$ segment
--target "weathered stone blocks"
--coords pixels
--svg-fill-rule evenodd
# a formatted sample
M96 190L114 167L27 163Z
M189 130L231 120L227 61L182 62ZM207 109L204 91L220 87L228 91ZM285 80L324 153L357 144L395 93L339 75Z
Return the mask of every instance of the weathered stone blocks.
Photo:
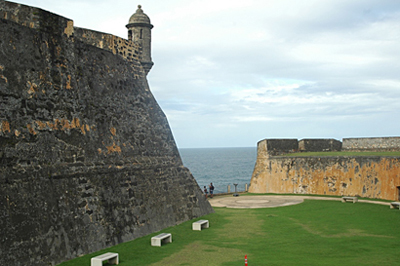
M213 211L190 172L183 165L166 118L151 93L140 62L133 55L129 60L117 53L93 46L75 36L69 20L38 9L1 1L0 6L0 220L0 265L50 265L154 232ZM30 18L34 19L33 24L28 23Z
M400 151L400 137L377 137L373 138L343 138L343 150L356 151Z
M334 139L303 139L298 142L299 147L299 151L315 152L324 151L340 151L342 148L342 142L339 141Z

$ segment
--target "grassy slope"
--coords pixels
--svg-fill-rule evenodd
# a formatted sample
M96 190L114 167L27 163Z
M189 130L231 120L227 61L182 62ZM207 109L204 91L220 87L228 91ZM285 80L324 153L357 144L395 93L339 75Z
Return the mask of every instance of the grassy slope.
M247 254L249 265L400 265L400 258L397 251L400 240L400 212L386 206L362 203L353 204L334 201L328 201L306 200L303 204L285 207L264 209L235 209L215 208L216 213L201 217L210 220L210 228L202 231L191 231L191 221L161 231L172 233L173 243L158 247L151 247L150 239L154 234L144 237L89 255L60 264L64 266L72 265L77 266L90 265L90 257L109 251L118 252L120 256L120 265L244 265L244 255Z
M303 156L301 157L312 156L389 156L400 157L400 152L351 152L340 151L336 152L308 152L294 153L290 153L282 155L283 156L292 157Z

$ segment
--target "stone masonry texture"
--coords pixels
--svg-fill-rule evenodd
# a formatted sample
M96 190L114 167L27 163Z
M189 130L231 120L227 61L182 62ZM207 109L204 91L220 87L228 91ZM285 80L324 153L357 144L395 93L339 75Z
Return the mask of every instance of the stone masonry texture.
M322 151L340 151L342 148L342 142L339 141L334 139L303 139L299 141L299 151L303 151L312 152L317 151L315 152Z
M354 151L400 151L400 137L376 137L374 138L347 138L343 139L343 150Z
M16 266L29 265L51 265L142 236L212 212L212 208L202 195L201 190L188 169L183 165L166 118L150 91L139 58L140 48L130 44L124 45L125 56L114 50L118 48L102 49L83 39L83 31L75 37L72 21L45 11L0 0L0 265Z

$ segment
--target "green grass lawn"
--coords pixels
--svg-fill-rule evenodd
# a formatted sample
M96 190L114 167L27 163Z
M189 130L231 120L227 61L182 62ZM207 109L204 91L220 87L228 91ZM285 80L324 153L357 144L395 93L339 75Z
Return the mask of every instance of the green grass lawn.
M290 153L282 155L280 156L293 157L299 157L299 156L303 157L307 157L309 156L314 157L337 156L389 156L400 157L400 152L354 152L338 151L336 152L308 152Z
M284 207L260 209L237 209L215 208L215 213L201 217L210 221L210 228L199 231L191 231L191 221L160 231L171 233L173 242L159 247L151 247L150 242L151 237L161 232L156 233L60 264L64 266L90 266L90 257L106 252L118 252L120 257L120 265L227 265L244 265L244 255L248 255L248 265L393 265L400 265L400 211L396 209L391 209L387 206L364 203L342 203L338 201L329 201L307 200L302 204Z

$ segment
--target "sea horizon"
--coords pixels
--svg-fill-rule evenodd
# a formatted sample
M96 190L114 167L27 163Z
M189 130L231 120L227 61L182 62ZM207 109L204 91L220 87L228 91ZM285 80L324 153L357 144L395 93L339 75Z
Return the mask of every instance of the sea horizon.
M244 192L246 184L250 186L250 182L256 159L257 153L257 147L223 147L207 148L203 147L201 148L179 148L179 150L184 166L188 168L194 177L201 189L204 190L204 186L208 187L210 183L213 183L215 189L214 193L226 193L229 185L231 193L235 191L235 187L234 184L238 184L237 189Z

